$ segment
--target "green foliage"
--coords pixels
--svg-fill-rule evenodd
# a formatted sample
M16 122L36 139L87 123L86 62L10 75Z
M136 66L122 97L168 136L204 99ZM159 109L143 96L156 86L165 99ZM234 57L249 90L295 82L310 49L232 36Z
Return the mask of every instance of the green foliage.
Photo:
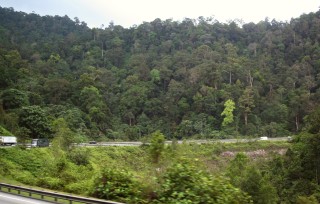
M40 105L44 109L50 109L54 105L61 105L67 109L62 110L58 108L51 111L48 117L65 119L71 130L95 139L101 139L113 132L119 134L121 138L136 140L159 129L169 138L180 137L212 138L216 131L223 131L224 137L231 137L235 134L256 135L267 133L275 137L301 131L304 117L314 110L319 101L319 82L316 77L319 73L319 49L317 36L319 16L318 12L304 15L289 22L266 21L244 24L241 28L234 22L222 24L210 18L185 19L181 22L157 19L152 22L147 22L130 29L111 24L103 29L99 28L89 29L84 22L74 21L65 16L42 16L20 12L5 8L0 8L0 43L0 88L2 95L2 104L5 116L21 111L22 107L30 105ZM14 122L0 123L14 134L21 127L14 127ZM231 111L226 105L228 100L234 101L236 107ZM36 137L34 131L31 131L32 137ZM139 117L144 114L143 120Z
M241 183L241 188L243 191L248 193L251 197L253 201L253 203L262 204L274 204L278 202L278 198L276 190L272 185L269 180L268 176L263 176L259 170L254 167L252 167L247 170L246 174Z
M0 80L0 84L2 88L6 87L13 86L17 83L19 77L19 69L24 68L26 68L27 64L21 57L20 53L16 50L4 51L1 50L3 49L1 46L0 53L0 74L1 72ZM10 46L8 48L12 49Z
M75 134L73 131L68 128L66 121L62 118L59 118L54 121L53 122L52 126L55 133L54 135L53 144L55 147L56 148L66 150L70 149L69 148L72 144L74 142Z
M90 192L93 187L93 181L90 179L84 179L86 178L82 179L73 183L70 183L64 186L64 189L68 192L70 192L78 194L89 194L89 190Z
M5 128L0 125L0 135L4 136L8 136L13 135L10 131L6 130Z
M315 197L316 196L305 197L307 196L299 196L296 201L296 204L317 204L319 203Z
M319 109L315 108L320 103L319 78L320 66L319 31L319 11L303 15L288 22L266 21L244 24L240 27L234 22L223 24L211 18L185 19L181 22L157 19L128 29L112 24L103 29L87 27L86 23L59 16L42 16L15 11L11 8L0 8L0 87L1 93L0 126L19 137L19 142L31 138L44 138L54 136L53 146L47 156L47 160L34 158L43 153L36 150L7 154L0 158L0 173L10 177L15 176L25 183L35 183L52 188L84 193L92 188L92 178L106 163L115 168L123 167L140 172L144 175L159 175L166 171L166 167L180 155L186 155L193 158L204 154L209 158L199 157L212 169L228 166L219 156L227 146L220 144L215 146L205 145L200 147L194 144L179 145L169 153L164 150L161 133L156 133L154 144L149 148L132 149L112 148L108 150L90 151L69 148L71 143L92 139L137 140L146 137L156 130L160 130L169 138L219 138L234 137L234 133L245 135L266 135L270 137L286 136L305 131L295 139L283 159L274 159L275 165L253 168L244 156L237 156L227 171L233 184L241 189L245 183L256 202L260 199L270 203L275 202L277 198L268 180L277 188L280 202L313 202L311 195L318 199L320 163L319 146ZM239 146L247 150L264 147L265 143L230 145L234 151L239 151ZM153 172L154 165L149 164L150 155L159 168L159 172ZM199 178L207 186L214 185L204 179L209 177ZM19 154L25 154L34 162L29 167L28 158ZM210 191L196 189L206 195L211 195ZM187 196L179 192L174 198Z
M37 185L42 187L45 188L57 190L61 190L64 184L62 180L60 178L50 177L42 177L38 179L37 184Z
M319 171L320 167L319 152L320 137L316 130L319 112L317 111L308 116L306 131L300 134L292 141L293 145L288 150L284 158L275 157L273 161L269 165L269 169L271 181L277 189L279 197L283 201L288 202L307 203L320 202L318 197L311 195L317 195L319 187ZM318 201L314 201L316 197Z
M52 131L50 125L49 120L44 110L39 106L27 106L22 108L19 114L19 123L20 127L24 127L30 130L32 139L33 138L46 138L50 137Z
M156 83L160 81L160 71L156 69L152 69L150 73L152 81Z
M308 116L306 117L307 127L307 131L313 134L319 134L320 132L320 107L319 107L317 108L316 108L314 112Z
M91 108L99 105L101 98L101 96L98 89L97 88L93 86L88 86L90 87L84 87L81 91L81 99L82 105L84 109L84 110L89 111Z
M287 152L288 161L286 165L287 170L286 175L286 179L292 184L289 186L285 186L289 189L289 193L293 196L300 195L310 195L316 192L317 188L319 184L319 177L320 163L319 154L320 134L301 133L296 140L291 148Z
M263 111L261 114L262 115L261 118L267 123L271 123L282 124L286 125L288 118L289 113L288 112L289 110L286 104L277 103L275 104L267 105L267 106Z
M280 155L275 155L268 163L267 168L265 171L270 175L269 177L270 181L276 189L280 200L282 201L285 200L288 195L287 189L286 191L285 189L287 188L286 185L288 182L286 172L287 174L287 168L284 157Z
M67 151L63 151L56 146L45 148L40 148L22 149L17 147L13 148L0 148L0 177L16 180L26 184L34 185L39 187L46 188L84 195L94 195L96 192L100 197L115 196L115 200L127 203L158 203L164 200L174 199L179 203L177 194L183 195L188 198L192 199L196 202L201 199L210 202L211 197L222 199L222 202L228 203L227 198L232 203L238 203L233 201L238 195L240 203L244 195L239 189L235 189L225 178L219 177L214 177L211 175L220 175L224 168L225 159L218 156L224 151L247 151L264 148L276 149L286 147L287 144L256 143L256 144L239 143L229 144L206 144L202 145L185 143L187 144L175 144L171 151L164 150L160 161L156 166L150 162L150 150L148 146L136 147L97 147L93 148L83 147L74 147ZM165 198L164 192L174 195L170 198ZM189 161L176 159L182 156L187 157ZM190 188L190 196L182 189ZM179 193L172 192L170 188L179 190ZM106 187L108 194L102 190ZM235 170L238 162L233 165ZM202 194L207 196L202 198ZM279 171L275 168L275 172ZM96 175L100 175L99 179Z
M50 158L49 158L47 152L40 149L36 149L33 151L29 151L21 149L17 147L15 148L5 149L1 149L0 154L2 159L0 160L1 164L0 170L0 174L12 179L26 184L33 185L37 185L37 179L36 177L42 174L48 166L47 167L46 162L50 162Z
M20 143L24 145L25 144L29 142L31 138L31 131L28 129L24 127L20 127L18 130L18 132L17 130L15 134L18 138L18 143Z
M141 194L140 184L134 179L133 175L126 171L122 170L111 169L105 168L99 177L95 180L94 185L94 189L92 195L98 198L117 201L121 202L132 203L139 203Z
M270 137L284 137L290 135L290 133L287 129L286 131L286 125L280 123L271 122L271 123L266 125L262 127L261 132L261 134Z
M231 179L231 183L242 190L250 195L254 203L269 204L273 203L277 203L278 199L277 192L270 181L269 177L266 175L262 175L260 171L256 167L249 164L250 161L248 157L242 153L238 153L234 159L230 163L227 174Z
M67 155L68 159L77 165L83 165L85 166L89 164L89 151L86 149L78 148L74 148L68 152Z
M150 154L152 159L154 163L158 163L161 156L164 150L164 148L165 136L159 131L157 131L152 134L151 135L150 150Z
M233 118L233 112L235 108L235 103L230 99L228 99L224 104L225 109L224 110L221 114L221 116L225 116L223 120L222 125L224 127L228 125L229 124L233 123L234 119Z
M242 153L238 153L235 157L230 163L227 174L228 177L231 178L231 183L236 186L239 187L241 187L242 180L244 179L246 173L247 167L249 163L249 159L246 155Z
M29 105L28 97L26 93L16 89L5 89L7 90L3 91L1 96L3 107L5 110L10 109L21 108L21 107Z
M45 155L37 157L37 156L35 153L35 152L31 152L25 151L16 147L16 148L8 150L5 150L1 151L1 155L2 155L7 159L18 164L20 164L18 165L24 169L24 170L32 172L33 174L37 174L37 172L41 172L42 171L41 162ZM40 154L43 152L40 150L39 151L35 151Z
M253 88L251 87L246 87L246 88L243 92L243 93L239 99L239 106L242 111L243 115L244 115L245 125L249 124L248 123L248 114L252 112L252 109L256 106L254 105Z
M251 203L250 198L244 193L230 184L228 181L221 177L213 177L209 175L203 171L199 170L192 164L188 162L184 161L176 164L169 168L165 174L163 178L163 182L158 197L159 202L164 203L232 203Z
M83 131L86 127L85 126L85 116L83 112L80 109L76 108L72 108L65 111L62 116L66 121L68 124L68 126L71 130L75 131L79 131L79 132Z

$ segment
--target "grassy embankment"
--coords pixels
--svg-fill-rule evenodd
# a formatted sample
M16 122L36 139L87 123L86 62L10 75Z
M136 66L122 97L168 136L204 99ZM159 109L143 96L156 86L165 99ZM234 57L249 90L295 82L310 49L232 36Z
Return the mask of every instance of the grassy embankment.
M240 152L247 152L254 162L262 161L269 158L270 152L280 152L289 147L290 143L285 142L257 141L248 143L224 143L204 144L200 145L196 144L179 144L167 145L158 164L154 164L151 160L148 146L134 147L116 147L76 148L66 151L59 150L53 147L47 148L22 149L18 147L0 149L0 182L15 184L32 186L82 195L91 195L95 187L94 184L95 179L106 169L116 169L128 172L137 180L145 186L142 187L145 194L150 193L158 188L157 178L161 177L168 167L177 162L182 158L186 159L196 164L198 167L216 175L222 174L235 153Z

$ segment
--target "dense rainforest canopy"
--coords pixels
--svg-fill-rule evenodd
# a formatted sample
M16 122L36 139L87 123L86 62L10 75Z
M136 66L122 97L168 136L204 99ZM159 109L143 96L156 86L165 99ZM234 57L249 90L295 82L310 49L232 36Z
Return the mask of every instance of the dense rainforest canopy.
M66 16L41 16L34 13L29 14L0 7L0 88L1 94L0 123L2 127L23 138L52 137L58 132L55 124L60 124L78 137L89 137L95 139L109 139L136 140L157 130L161 131L167 138L217 138L240 135L265 135L270 137L285 136L301 131L303 118L312 112L320 102L320 12L305 14L288 22L279 22L267 19L256 24L250 23L240 25L237 21L223 23L211 18L185 19L180 22L169 19L163 20L158 19L128 28L111 23L106 27L95 28L91 29L77 18L73 20Z

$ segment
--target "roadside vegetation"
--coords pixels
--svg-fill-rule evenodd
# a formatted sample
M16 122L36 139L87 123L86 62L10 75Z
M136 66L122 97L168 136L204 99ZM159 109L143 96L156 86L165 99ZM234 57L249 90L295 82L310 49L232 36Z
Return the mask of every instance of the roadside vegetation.
M127 203L264 203L319 203L319 148L320 144L319 135L319 110L306 118L307 124L305 131L289 142L256 141L247 143L218 143L206 144L186 143L178 144L174 142L168 145L164 144L164 135L158 131L152 134L150 144L137 147L100 147L80 147L69 145L65 146L63 141L53 143L52 147L27 149L19 147L0 148L0 180L54 190Z
M225 144L221 143L207 144L175 144L165 145L162 140L163 135L159 132L154 132L151 144L138 147L71 147L64 149L54 145L48 148L36 148L26 149L18 147L0 149L0 181L19 183L32 186L89 196L129 203L204 203L249 203L252 199L250 195L231 183L229 169L232 162L239 153L249 161L252 168L258 168L260 162L271 159L273 155L277 155L278 150L287 149L291 144L284 142L257 141L252 143L235 143ZM245 154L257 150L271 150L266 155L250 156ZM227 151L234 152L234 155L224 155ZM200 198L199 195L206 195Z

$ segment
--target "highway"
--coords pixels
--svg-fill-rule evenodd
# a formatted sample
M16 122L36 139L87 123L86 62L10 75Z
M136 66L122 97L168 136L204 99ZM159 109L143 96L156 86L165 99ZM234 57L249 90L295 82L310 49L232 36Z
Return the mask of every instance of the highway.
M53 203L49 202L41 201L30 198L28 198L16 195L0 192L0 203L3 204L48 204Z
M261 139L259 138L254 138L250 139L229 139L209 140L181 140L177 141L178 144L187 143L201 144L220 143L241 143L248 142L261 141ZM148 144L150 143L145 143L137 141L138 142L98 142L94 144L90 143L78 143L80 144L75 143L73 144L74 146L87 147L108 146L140 146L144 144ZM287 137L278 137L276 138L269 138L263 141L287 141L290 139ZM9 148L14 146L0 146L0 148ZM171 141L165 141L165 144L170 144L173 142ZM26 148L31 148L31 144L26 144Z
M180 141L182 140L177 141L178 144L187 143L201 144L218 143L238 143L236 142L243 143L247 142L262 141L258 138L254 138L252 139L230 139L210 140L190 140ZM73 145L80 146L90 147L103 146L140 146L144 144L148 144L150 143L136 142L99 142L95 144L85 143L75 144ZM278 137L276 138L269 138L266 140L263 141L288 141L288 137ZM171 141L165 141L165 144L170 144L173 142Z

